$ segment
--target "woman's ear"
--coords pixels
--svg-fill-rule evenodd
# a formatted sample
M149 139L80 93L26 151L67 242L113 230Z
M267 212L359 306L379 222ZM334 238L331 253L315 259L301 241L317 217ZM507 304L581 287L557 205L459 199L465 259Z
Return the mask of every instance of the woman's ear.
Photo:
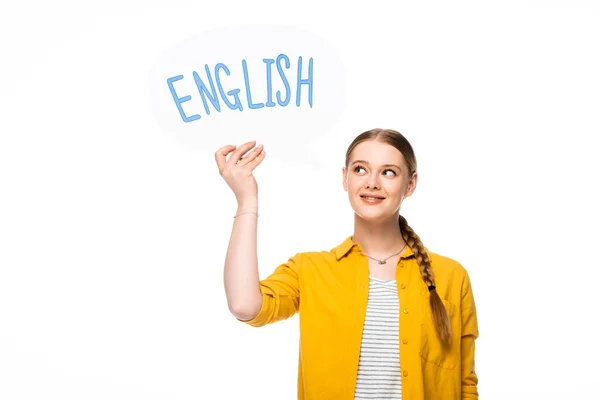
M412 176L410 180L407 188L407 192L405 194L404 198L406 198L412 195L414 192L415 191L418 179L418 175L416 171Z
M348 191L346 181L346 171L345 167L342 168L343 182L343 187L346 192Z

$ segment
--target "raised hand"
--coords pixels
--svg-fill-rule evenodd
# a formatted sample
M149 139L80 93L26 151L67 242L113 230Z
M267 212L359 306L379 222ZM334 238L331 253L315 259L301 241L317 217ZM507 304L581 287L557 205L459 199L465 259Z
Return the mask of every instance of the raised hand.
M245 200L255 200L258 196L258 189L256 180L253 174L253 170L264 160L265 154L262 144L253 149L256 141L250 141L239 146L229 145L224 146L217 150L215 154L215 158L220 174L234 193L239 204ZM228 160L226 158L229 153L232 153Z

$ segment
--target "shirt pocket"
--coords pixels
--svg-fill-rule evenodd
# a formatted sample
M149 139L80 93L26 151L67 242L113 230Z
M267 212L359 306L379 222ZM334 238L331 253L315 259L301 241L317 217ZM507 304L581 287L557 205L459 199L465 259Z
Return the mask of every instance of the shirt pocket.
M422 317L420 339L421 339L419 352L422 359L439 367L447 369L453 369L457 364L459 359L460 345L460 337L456 320L455 304L447 300L442 299L442 303L448 312L452 329L452 339L450 345L443 345L437 333L431 314L429 298L424 296L422 304Z

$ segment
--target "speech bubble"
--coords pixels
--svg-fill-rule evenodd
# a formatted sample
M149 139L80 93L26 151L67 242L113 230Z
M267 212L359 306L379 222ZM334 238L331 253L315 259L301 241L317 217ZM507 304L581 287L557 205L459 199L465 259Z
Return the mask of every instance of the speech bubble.
M335 49L321 37L308 31L286 26L262 25L238 25L201 32L165 49L157 59L150 73L150 105L152 113L161 130L178 144L195 153L213 156L217 149L227 144L239 145L251 140L264 145L267 156L283 161L302 164L319 164L318 139L324 137L340 116L345 105L345 75L341 61Z

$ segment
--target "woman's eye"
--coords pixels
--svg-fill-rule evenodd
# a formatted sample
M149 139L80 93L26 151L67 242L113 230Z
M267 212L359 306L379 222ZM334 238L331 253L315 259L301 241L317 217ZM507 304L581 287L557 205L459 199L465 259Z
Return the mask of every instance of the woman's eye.
M356 166L354 170L355 172L359 172L359 170L363 170L365 169L361 166ZM396 172L394 170L390 169L386 169L385 171L384 169L384 174L389 171L393 173L393 176L397 175L396 174Z

